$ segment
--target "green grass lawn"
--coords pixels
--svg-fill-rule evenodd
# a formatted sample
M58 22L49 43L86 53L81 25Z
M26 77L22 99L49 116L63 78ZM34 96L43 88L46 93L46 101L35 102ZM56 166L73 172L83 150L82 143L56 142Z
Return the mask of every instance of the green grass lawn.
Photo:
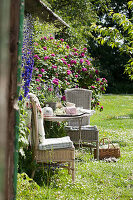
M24 178L19 175L18 180L18 193L17 200L26 200L35 199L39 200L43 199L56 200L98 200L98 199L103 200L115 199L132 200L133 198L133 95L102 95L101 98L101 102L104 108L102 112L97 111L91 118L91 125L97 125L99 131L99 135L100 139L107 136L110 140L119 144L121 152L121 156L117 162L112 162L98 161L93 159L93 155L91 155L89 149L85 148L81 149L76 149L76 180L74 184L71 181L71 176L67 174L67 170L63 169L58 170L51 176L51 180L49 186L44 185L42 186L37 185L35 182L28 178Z

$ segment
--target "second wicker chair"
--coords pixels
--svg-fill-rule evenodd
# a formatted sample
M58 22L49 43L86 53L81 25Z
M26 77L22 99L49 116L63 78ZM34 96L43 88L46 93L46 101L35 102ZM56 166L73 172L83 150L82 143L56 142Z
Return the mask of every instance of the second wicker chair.
M92 91L87 89L79 88L71 88L73 89L69 89L65 90L66 101L69 102L73 103L77 106L75 107L84 107L82 108L91 110L91 105ZM89 117L85 117L82 121L81 128L81 139L83 144L86 143L93 143L97 144L94 146L92 145L90 146L96 148L97 159L99 159L99 132L96 126L90 126L90 119ZM74 143L78 143L80 139L79 130L79 125L77 120L73 120L68 123L68 126L65 127L67 135L71 137L70 138Z

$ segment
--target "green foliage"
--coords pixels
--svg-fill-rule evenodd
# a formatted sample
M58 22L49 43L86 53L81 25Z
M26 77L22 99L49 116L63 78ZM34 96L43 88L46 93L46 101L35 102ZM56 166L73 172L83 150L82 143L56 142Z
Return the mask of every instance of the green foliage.
M27 124L28 118L29 118L28 113L25 106L24 107L24 103L25 99L21 100L23 101L19 101L20 115L19 113L20 118L19 127L19 153L23 156L25 155L24 150L24 148L26 148L29 142L28 141L28 137L30 133L30 129L29 128L31 127L28 127L28 122Z
M64 31L63 30L63 35L59 33L59 37L63 37L69 44L70 45L75 45L79 48L81 45L85 45L87 42L86 37L84 37L85 33L87 34L89 30L88 25L89 25L93 22L96 22L96 13L95 13L89 0L68 0L48 0L48 1L51 5L51 9L64 19L70 26L70 28Z
M23 173L22 174L18 174L18 185L19 189L17 193L17 199L20 200L28 200L39 199L37 200L45 199L45 192L43 189L42 191L40 187L37 183L27 176L27 174Z
M59 33L57 32L61 31L61 27L60 29L55 27L52 23L41 22L39 19L40 18L36 18L34 19L33 20L33 27L34 25L33 32L33 39L35 42L39 40L39 39L45 35L47 37L50 35L48 34L54 35L54 33Z
M113 48L115 47L119 47L118 48L121 53L126 53L129 57L130 58L126 66L125 67L125 72L127 72L128 73L130 78L132 79L133 78L132 74L133 70L132 65L133 60L132 56L133 48L133 42L132 44L133 38L133 27L132 20L128 18L127 17L125 14L118 13L114 13L112 10L109 15L111 18L112 16L112 21L114 21L117 26L107 27L103 27L100 25L93 24L91 27L91 31L93 32L93 31L98 34L98 37L94 39L96 40L102 45L106 43Z
M25 173L29 176L31 177L32 171L36 168L36 164L37 163L33 162L33 157L32 152L33 154L31 146L29 144L24 148L23 149L24 153L24 157L22 154L19 154L19 157L18 170L19 173Z
M46 138L56 138L66 136L66 133L64 128L65 124L63 122L61 123L57 122L59 123L55 122L45 122L45 126Z

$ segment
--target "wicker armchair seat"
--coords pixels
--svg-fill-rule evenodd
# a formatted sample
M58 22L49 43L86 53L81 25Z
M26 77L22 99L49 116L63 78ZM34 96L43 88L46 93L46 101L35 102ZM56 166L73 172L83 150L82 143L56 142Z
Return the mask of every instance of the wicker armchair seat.
M96 126L92 126L88 125L86 126L81 126L81 140L84 142L97 142L98 140L98 130ZM74 143L78 142L80 139L79 127L76 127L66 126L65 129L67 132L67 134Z
M39 150L47 150L52 149L50 150L55 149L70 148L74 147L73 146L73 142L71 141L69 136L65 136L67 137L57 138L49 138L44 140L44 142L39 144Z

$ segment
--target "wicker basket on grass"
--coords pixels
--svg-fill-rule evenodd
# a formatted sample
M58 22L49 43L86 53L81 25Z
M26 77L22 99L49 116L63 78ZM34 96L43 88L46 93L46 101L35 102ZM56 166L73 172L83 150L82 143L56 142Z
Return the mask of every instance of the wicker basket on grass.
M101 145L102 142L102 146L100 146L99 147L99 158L101 161L101 159L113 157L118 158L120 157L120 146L119 148L118 144L113 144L108 138L104 138L100 140L99 145ZM96 149L94 149L94 158L96 158ZM106 146L104 142L106 139L108 142L108 143Z

